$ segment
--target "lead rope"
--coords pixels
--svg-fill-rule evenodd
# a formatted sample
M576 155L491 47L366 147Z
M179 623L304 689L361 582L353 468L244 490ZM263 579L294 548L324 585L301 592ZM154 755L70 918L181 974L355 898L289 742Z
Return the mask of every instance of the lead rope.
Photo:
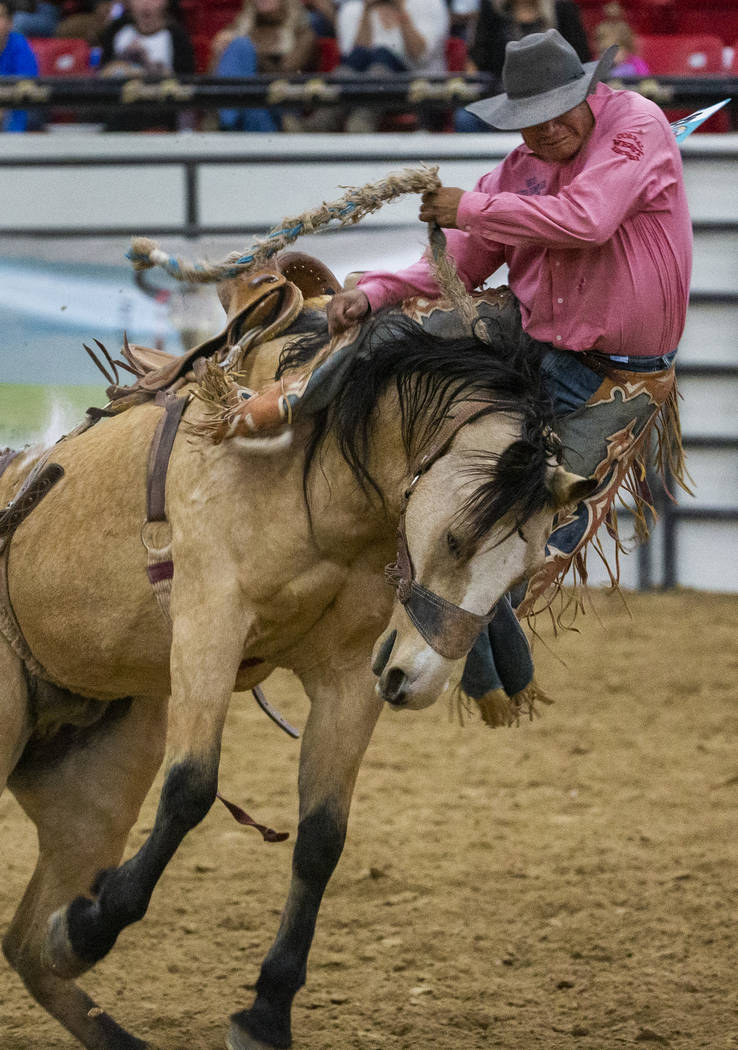
M361 187L350 188L338 201L323 204L294 218L284 220L242 254L234 253L219 263L191 262L167 253L153 240L143 237L133 238L127 256L136 272L159 266L176 280L191 283L217 283L261 267L274 255L303 235L313 233L331 224L342 226L354 225L390 201L409 193L423 194L441 188L437 166L422 165L417 168L407 168ZM437 224L431 223L428 227L430 250L429 256L439 288L451 302L472 332L478 318L474 302L459 277L454 262L447 254L445 234Z

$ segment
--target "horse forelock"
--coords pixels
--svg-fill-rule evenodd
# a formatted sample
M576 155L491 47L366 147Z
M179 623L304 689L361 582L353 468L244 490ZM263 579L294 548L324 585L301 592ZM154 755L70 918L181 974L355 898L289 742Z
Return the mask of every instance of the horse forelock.
M327 409L316 415L306 454L305 483L314 457L326 435L331 434L362 489L383 495L369 468L371 442L381 400L390 391L396 392L404 451L411 461L429 447L453 407L473 396L494 402L498 411L520 419L520 437L499 455L478 456L468 470L481 481L460 511L468 536L478 543L496 521L512 513L511 531L520 526L546 502L545 470L552 451L546 437L553 422L552 406L541 386L538 362L498 336L490 343L473 336L449 338L432 335L411 319L394 311L377 314L364 325L349 373ZM292 343L282 357L280 372L302 364L320 349L320 331Z
M457 513L454 523L464 537L469 553L486 537L496 524L505 521L507 526L496 542L500 542L519 529L546 505L549 495L546 482L548 470L552 462L553 449L547 439L544 427L511 443L501 454L480 454L464 471L465 475L480 482Z

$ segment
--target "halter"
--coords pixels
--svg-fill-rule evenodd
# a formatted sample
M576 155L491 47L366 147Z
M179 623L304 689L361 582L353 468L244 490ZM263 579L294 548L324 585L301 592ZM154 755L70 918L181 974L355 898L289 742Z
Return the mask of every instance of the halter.
M406 539L405 521L408 503L419 480L447 450L459 431L467 424L494 411L498 407L496 402L481 400L465 402L454 417L448 417L437 442L420 458L404 495L397 533L397 557L395 562L385 568L385 576L388 582L395 586L397 597L420 634L433 650L445 658L455 660L466 655L483 629L488 625L494 615L494 605L488 614L479 615L466 610L419 584L415 579L415 572Z

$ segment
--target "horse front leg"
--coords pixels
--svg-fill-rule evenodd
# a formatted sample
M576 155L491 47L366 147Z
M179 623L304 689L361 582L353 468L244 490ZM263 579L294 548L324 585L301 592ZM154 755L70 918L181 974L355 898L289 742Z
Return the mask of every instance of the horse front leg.
M344 843L351 799L360 764L382 707L369 666L371 646L367 644L352 663L344 665L339 673L329 667L300 676L312 705L303 738L299 778L300 810L298 832L293 854L291 886L277 935L263 963L256 987L256 998L251 1008L232 1015L227 1044L230 1050L259 1050L291 1047L291 1005L297 991L305 983L307 959L324 890L338 862Z
M167 733L166 772L152 831L139 851L120 867L99 872L93 884L90 897L79 897L53 914L49 922L45 955L47 964L57 976L76 977L108 954L122 929L144 917L158 880L187 832L204 818L216 797L222 731L240 659L241 642L224 630L219 636L212 628L212 623L238 624L237 610L206 607L208 623L202 621L203 614L176 619L171 655L172 686Z

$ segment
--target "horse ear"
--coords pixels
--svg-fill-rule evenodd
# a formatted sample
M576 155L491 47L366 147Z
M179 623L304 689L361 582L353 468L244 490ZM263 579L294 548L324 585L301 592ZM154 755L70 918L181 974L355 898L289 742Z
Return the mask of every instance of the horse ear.
M594 478L581 476L570 472L561 466L556 466L550 481L549 488L554 506L557 510L567 505L575 505L592 494L597 487L598 483Z

